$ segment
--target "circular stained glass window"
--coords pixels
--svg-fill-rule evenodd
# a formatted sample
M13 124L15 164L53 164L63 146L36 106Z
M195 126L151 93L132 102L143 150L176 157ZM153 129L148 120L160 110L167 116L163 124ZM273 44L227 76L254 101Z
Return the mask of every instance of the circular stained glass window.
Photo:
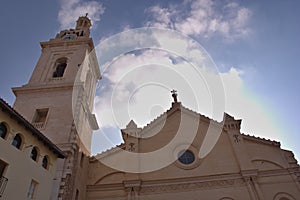
M186 150L179 152L178 157L179 157L178 160L183 164L187 164L185 165L193 163L195 161L195 157L193 153L194 152L192 152L189 150Z

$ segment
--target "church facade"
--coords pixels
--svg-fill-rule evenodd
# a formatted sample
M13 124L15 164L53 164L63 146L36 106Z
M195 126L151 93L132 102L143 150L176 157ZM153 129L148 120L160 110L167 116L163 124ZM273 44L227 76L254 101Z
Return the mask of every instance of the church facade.
M121 130L124 143L114 148L95 156L91 156L91 146L92 130L99 128L92 112L96 85L101 78L96 56L93 52L94 46L90 33L91 21L87 16L79 17L75 29L64 30L57 34L55 38L41 43L42 53L28 83L20 87L12 88L16 98L13 107L64 152L67 158L58 160L50 199L82 200L115 199L125 200L150 199L194 199L223 200L228 199L263 200L295 200L300 199L300 170L292 152L280 148L280 143L244 134L240 132L241 122L225 112L223 122L218 122L184 107L184 102L178 102L176 93L173 93L174 102L170 103L170 108L143 128L138 128L134 121L130 121L126 128Z
M280 149L280 143L240 133L241 120L237 120L225 113L223 123L219 123L186 108L179 102L173 102L171 108L144 128L138 128L132 120L126 128L122 130L124 144L94 157L90 160L87 190L87 199L186 199L214 199L219 200L232 199L259 200L266 199L275 200L300 199L299 180L299 166L290 151ZM123 150L140 154L152 152L167 145L180 134L182 135L179 140L175 141L168 150L156 155L153 159L146 159L141 156L131 160L129 155L122 153ZM213 130L220 130L217 140L210 151L203 157L199 156L199 151L202 151L207 142L206 137ZM115 161L124 162L128 165L136 166L135 170L142 173L125 172L108 167L104 163L114 163ZM172 163L156 170L147 172L149 166L154 170L157 162L161 163L171 158ZM194 122L199 126L191 143L186 139L190 133ZM147 137L148 133L152 137Z

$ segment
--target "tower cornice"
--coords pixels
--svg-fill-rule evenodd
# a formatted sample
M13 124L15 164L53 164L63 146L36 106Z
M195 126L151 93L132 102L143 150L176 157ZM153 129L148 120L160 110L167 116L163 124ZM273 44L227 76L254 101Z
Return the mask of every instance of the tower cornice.
M82 37L83 38L78 38L74 40L65 40L65 41L59 38L57 39L51 39L48 41L44 42L40 42L40 44L42 48L51 47L66 46L79 45L84 44L88 44L90 48L90 52L93 48L94 50L94 44L92 38Z
M27 85L20 87L16 87L12 88L13 93L17 96L17 94L22 93L42 92L48 92L52 90L54 91L61 90L73 90L74 86L74 83L65 83L61 84L55 84L43 85L31 86ZM77 85L78 87L78 84Z

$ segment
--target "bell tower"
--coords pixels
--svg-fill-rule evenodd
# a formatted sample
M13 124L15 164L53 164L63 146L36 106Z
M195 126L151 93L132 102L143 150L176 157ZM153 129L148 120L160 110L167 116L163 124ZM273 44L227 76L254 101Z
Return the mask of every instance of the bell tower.
M30 79L27 84L12 89L16 97L14 108L53 142L68 155L66 159L59 161L56 167L56 176L53 182L53 190L51 199L84 199L85 189L85 180L87 176L88 164L88 156L90 155L91 147L92 130L98 129L98 126L95 117L92 113L95 91L97 82L101 77L95 52L93 51L94 47L93 41L90 35L91 22L87 15L78 18L75 29L63 30L58 33L55 38L40 43L41 47L41 54Z

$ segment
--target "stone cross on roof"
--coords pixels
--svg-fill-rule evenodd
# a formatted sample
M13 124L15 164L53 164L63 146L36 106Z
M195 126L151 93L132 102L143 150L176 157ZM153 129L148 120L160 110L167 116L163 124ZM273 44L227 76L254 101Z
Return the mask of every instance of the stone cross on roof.
M172 92L171 90L172 96L173 98L175 103L177 103L178 102L177 97L177 91L173 89Z

